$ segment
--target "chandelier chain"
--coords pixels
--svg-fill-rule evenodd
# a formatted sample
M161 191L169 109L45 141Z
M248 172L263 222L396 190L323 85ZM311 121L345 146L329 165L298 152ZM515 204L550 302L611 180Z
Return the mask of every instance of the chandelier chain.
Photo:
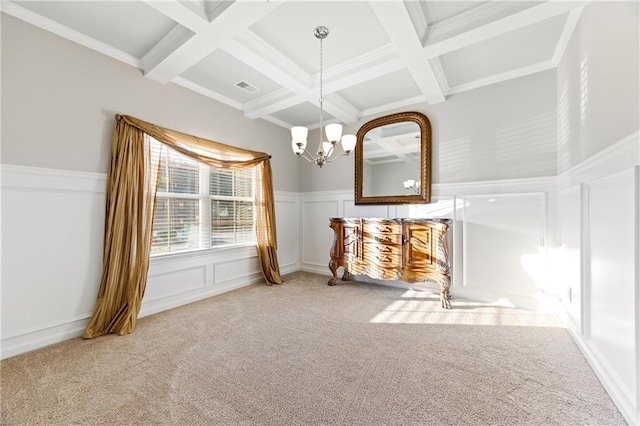
M320 38L320 96L319 101L320 105L321 115L320 128L322 132L323 122L323 100L324 102L323 93L323 38Z

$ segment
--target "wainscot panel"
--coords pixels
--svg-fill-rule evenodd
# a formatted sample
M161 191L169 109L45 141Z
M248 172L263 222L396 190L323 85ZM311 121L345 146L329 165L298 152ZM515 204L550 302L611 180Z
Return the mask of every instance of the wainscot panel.
M304 197L301 200L301 208L302 262L301 267L305 270L327 274L329 270L327 266L329 259L328 255L333 239L333 232L329 226L329 217L339 217L341 213L339 207L342 203L335 197L322 193L318 198Z
M276 206L275 207L277 229L278 257L281 273L282 275L299 270L299 245L300 237L298 222L299 216L299 200L298 193L277 191L275 195Z
M545 240L545 193L531 193L527 194L475 195L463 197L463 245L464 281L465 287L488 291L502 295L501 300L512 305L511 296L536 298L545 290L547 277L547 260ZM534 305L529 308L539 308Z
M2 358L81 335L94 305L101 273L106 177L101 174L62 171L10 165L2 165L2 277Z
M72 338L81 336L94 306L101 276L106 174L57 170L2 164L1 168L2 226L2 359ZM148 315L238 288L263 281L258 265L255 246L249 246L152 258L150 263L149 278L140 316ZM274 191L278 225L279 257L284 260L283 273L298 271L298 224L299 210L297 194Z
M576 283L575 271L576 245L580 262L580 303L581 323L572 320L576 315L575 301L564 304L566 311L566 325L611 397L630 424L640 424L640 292L640 132L636 131L558 176L560 230L559 235L560 247L570 250L572 262L564 265L563 275L572 275L572 286Z
M582 329L583 317L581 306L581 299L587 295L583 292L581 257L582 234L583 222L581 212L583 200L583 185L577 185L559 192L558 210L559 218L559 245L550 256L551 265L550 271L554 277L569 320L573 323L573 327L578 330Z
M635 240L633 231L635 219L634 192L635 181L634 170L630 170L588 183L588 221L590 278L589 327L586 333L592 344L609 364L623 386L624 393L631 399L636 388L637 374L628 374L636 369L635 348L634 293L638 290L634 289Z

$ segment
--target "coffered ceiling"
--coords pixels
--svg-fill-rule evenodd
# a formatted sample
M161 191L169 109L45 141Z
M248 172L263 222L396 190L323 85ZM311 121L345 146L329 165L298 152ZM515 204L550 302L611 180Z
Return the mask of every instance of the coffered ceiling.
M331 34L324 40L324 120L354 124L361 117L382 114L421 103L438 104L458 93L556 67L586 1L414 1L406 0L340 1L274 0L268 1L154 0L102 1L1 1L2 11L138 68L145 77L162 84L174 83L241 110L246 117L263 119L284 127L303 125L313 128L319 126L319 42L313 35L314 27L327 26Z

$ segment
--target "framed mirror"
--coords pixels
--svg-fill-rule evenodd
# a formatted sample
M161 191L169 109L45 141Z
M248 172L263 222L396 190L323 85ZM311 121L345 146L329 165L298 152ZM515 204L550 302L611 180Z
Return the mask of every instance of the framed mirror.
M403 112L382 117L369 121L358 130L355 154L355 204L407 204L430 203L431 191L431 126L427 116L418 112Z

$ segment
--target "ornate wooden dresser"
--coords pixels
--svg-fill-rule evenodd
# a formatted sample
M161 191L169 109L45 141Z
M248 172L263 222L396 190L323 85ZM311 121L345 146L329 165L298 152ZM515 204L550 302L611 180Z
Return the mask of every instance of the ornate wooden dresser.
M333 275L328 284L335 285L337 278L337 268L343 267L342 281L350 280L351 275L366 275L374 279L387 280L402 280L410 283L434 280L440 285L441 304L443 308L451 309L449 288L451 281L448 253L447 236L450 219L382 219L348 218L330 218L330 226L335 232L333 245L331 249L329 267Z

